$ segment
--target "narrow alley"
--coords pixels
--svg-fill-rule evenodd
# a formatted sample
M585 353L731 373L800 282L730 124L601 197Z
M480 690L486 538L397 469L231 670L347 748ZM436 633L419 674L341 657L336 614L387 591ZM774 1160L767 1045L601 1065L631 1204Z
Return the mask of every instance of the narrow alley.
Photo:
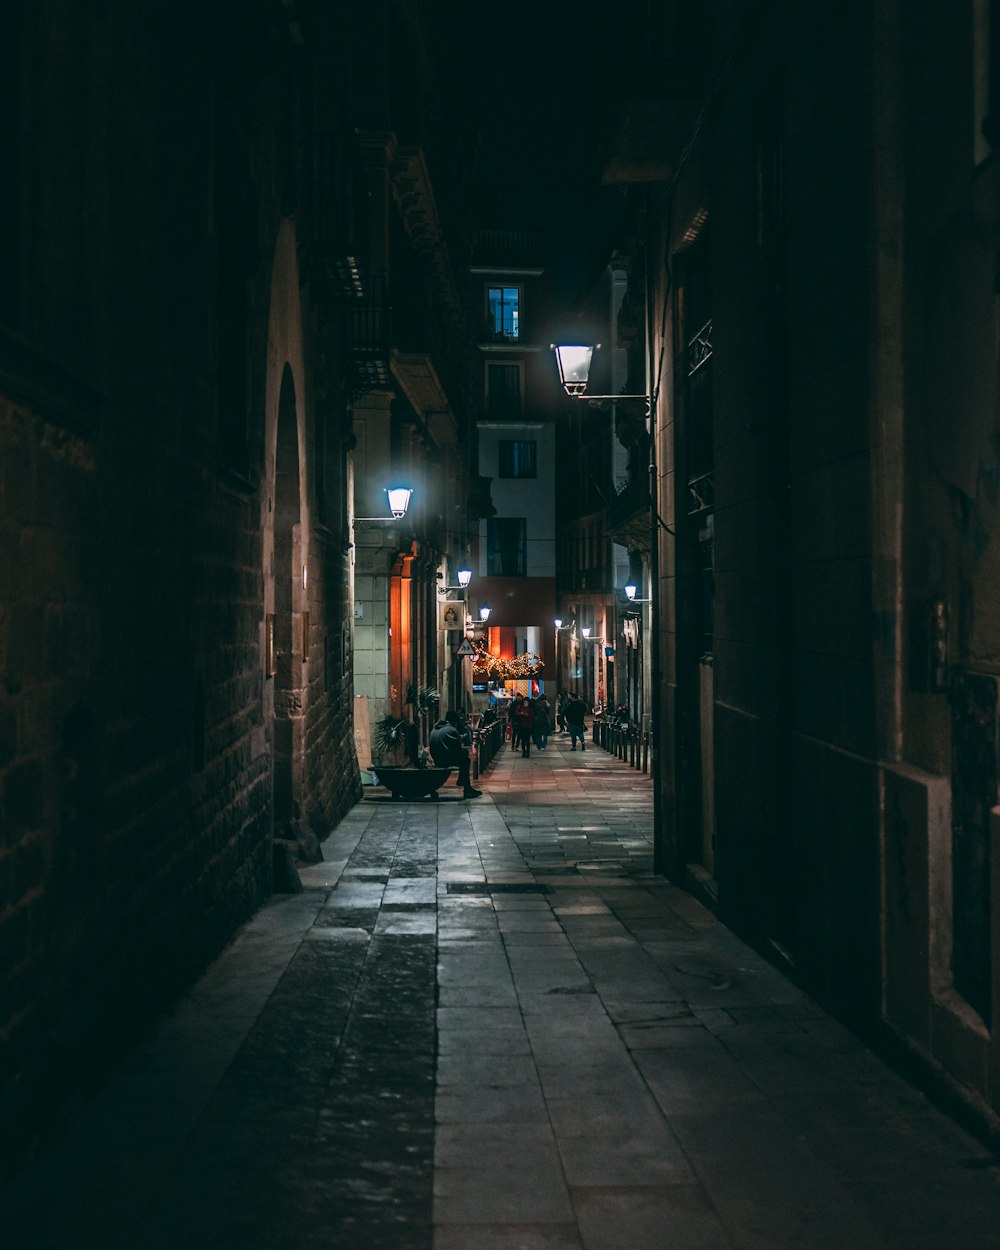
M12 1249L214 1250L694 1250L928 1250L949 1245L972 1250L1000 1245L998 1161L686 894L651 872L651 781L593 745L574 755L561 734L527 761L503 749L482 780L484 797L467 803L445 789L439 802L396 803L381 789L370 790L324 844L325 861L304 871L304 893L274 897L25 1174L7 1198L4 1243Z

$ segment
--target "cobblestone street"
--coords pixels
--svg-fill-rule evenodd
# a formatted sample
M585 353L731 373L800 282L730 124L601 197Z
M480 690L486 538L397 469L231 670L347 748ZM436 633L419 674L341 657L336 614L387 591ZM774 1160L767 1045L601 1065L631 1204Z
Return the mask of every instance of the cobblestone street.
M561 735L528 761L504 749L481 781L485 796L467 803L449 786L437 802L398 803L375 789L324 844L325 862L303 872L304 894L277 897L244 930L181 1004L128 1059L8 1197L4 1243L14 1250L37 1248L312 1250L884 1250L985 1249L1000 1244L998 1162L684 892L652 874L650 780L593 746L574 755Z

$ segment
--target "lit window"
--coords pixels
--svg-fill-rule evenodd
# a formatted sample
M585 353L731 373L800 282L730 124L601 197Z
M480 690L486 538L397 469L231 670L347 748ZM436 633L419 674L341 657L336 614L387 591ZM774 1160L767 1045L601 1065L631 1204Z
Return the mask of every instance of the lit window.
M499 478L537 478L537 442L533 440L499 440L498 446L499 456Z
M507 340L517 340L519 336L519 287L489 287L488 292L488 328L492 335Z

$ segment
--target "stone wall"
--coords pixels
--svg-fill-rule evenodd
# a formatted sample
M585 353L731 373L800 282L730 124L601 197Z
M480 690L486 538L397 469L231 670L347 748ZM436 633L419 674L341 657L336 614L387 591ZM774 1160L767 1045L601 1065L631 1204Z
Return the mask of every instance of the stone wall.
M300 246L286 216L308 184L294 169L308 161L294 130L297 85L308 98L308 76L290 74L278 56L258 78L250 51L239 82L223 74L211 32L151 3L70 17L54 2L17 6L19 280L0 331L0 952L10 991L0 1007L0 1171L15 1163L71 1093L102 1070L148 1020L197 974L271 891L276 717L265 620L274 612L274 439L278 384L289 366L301 382L295 411L300 514L294 614L302 696L295 775L299 812L322 837L360 794L353 743L345 507L320 508L319 489L344 490L344 447L349 431L342 362L329 360L324 344L340 340L339 309L315 310L306 277L284 261L281 292L276 292L274 256L295 256ZM56 53L68 63L65 75L51 68ZM314 406L324 395L323 430Z

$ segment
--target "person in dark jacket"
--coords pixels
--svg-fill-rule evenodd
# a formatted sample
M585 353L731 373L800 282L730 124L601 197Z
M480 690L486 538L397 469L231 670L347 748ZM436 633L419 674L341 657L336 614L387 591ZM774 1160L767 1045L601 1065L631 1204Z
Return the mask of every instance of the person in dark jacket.
M585 750L585 715L588 709L586 704L578 694L574 693L570 697L564 712L564 719L570 734L572 744L571 749L575 752L577 738L579 738L581 751Z
M533 703L534 716L532 733L535 746L539 750L546 750L548 737L552 730L552 714L551 705L545 695L541 694Z
M435 764L441 767L458 766L458 784L462 785L464 799L479 798L483 792L472 787L470 779L471 757L469 749L463 745L461 732L459 728L460 718L456 712L449 712L446 717L435 724L431 732L429 742L430 753Z

